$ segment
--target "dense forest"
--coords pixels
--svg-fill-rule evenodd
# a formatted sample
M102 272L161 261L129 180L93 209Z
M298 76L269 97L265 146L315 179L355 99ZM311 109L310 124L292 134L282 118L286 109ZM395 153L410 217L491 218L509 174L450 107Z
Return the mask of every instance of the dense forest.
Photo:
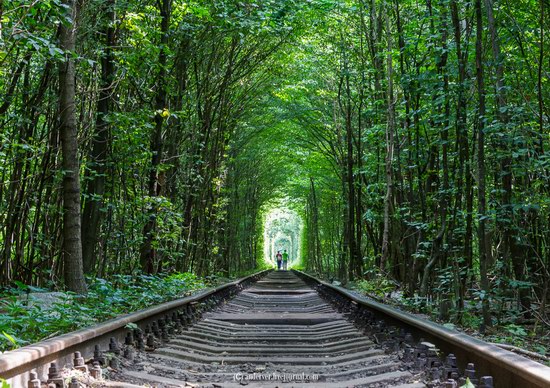
M254 270L272 259L273 246L264 250L267 240L286 238L293 250L293 265L344 284L365 281L377 290L398 290L409 302L436 309L441 319L461 323L472 319L484 329L503 319L534 324L547 333L550 326L550 132L549 127L550 9L548 0L240 0L5 0L0 3L0 284L7 288L15 282L87 293L87 279L115 274L189 272L202 276L219 273L227 276ZM273 222L277 208L284 218Z

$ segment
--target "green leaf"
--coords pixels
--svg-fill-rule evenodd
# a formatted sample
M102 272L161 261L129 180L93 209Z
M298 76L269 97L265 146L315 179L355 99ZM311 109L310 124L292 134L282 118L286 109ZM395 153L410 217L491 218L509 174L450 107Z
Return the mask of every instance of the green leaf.
M18 342L16 338L9 334L4 331L2 331L2 335L13 345L11 349L15 349L19 347Z
M134 330L138 329L138 325L132 322L125 325L126 330L127 329Z
M459 388L475 388L475 387L471 382L468 377L467 379L466 377L466 383L462 386Z

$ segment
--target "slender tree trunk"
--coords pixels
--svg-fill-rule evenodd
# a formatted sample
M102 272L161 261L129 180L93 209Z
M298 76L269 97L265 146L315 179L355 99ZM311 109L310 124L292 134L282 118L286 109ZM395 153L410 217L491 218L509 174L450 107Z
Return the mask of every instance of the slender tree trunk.
M380 266L380 270L384 271L388 265L390 250L391 212L391 207L393 196L393 158L394 142L395 120L395 106L393 86L393 76L392 39L390 29L389 17L386 10L384 10L387 35L388 54L386 59L387 63L387 104L388 120L385 133L386 147L385 165L386 187L386 193L384 201L384 222L382 242L382 250Z
M347 271L346 271L348 263L347 256L347 252L349 252L349 242L351 237L349 236L348 217L348 213L347 209L345 205L347 200L346 195L346 179L345 181L346 173L346 169L343 164L341 167L341 175L343 178L341 182L342 203L344 208L341 210L343 214L342 235L340 246L341 248L339 254L340 254L339 263L338 274L338 278L344 283L347 276Z
M362 182L363 178L362 174L363 166L362 160L363 156L363 106L365 98L364 95L364 85L366 84L365 73L365 66L364 34L361 33L360 45L359 49L360 57L360 62L361 84L359 85L357 115L357 133L355 142L356 146L357 159L356 163L357 175L355 179L356 201L355 211L356 213L355 217L356 221L355 230L356 250L355 254L356 260L356 264L354 268L354 274L359 279L363 274L363 197ZM361 6L361 28L364 28L365 25L363 13L363 9Z
M314 253L316 257L316 261L318 264L317 268L321 273L323 272L322 263L322 259L321 244L319 232L319 215L317 199L316 190L313 177L310 177L311 190L312 196L312 211L313 235L313 240L315 245L315 249Z
M478 137L477 141L478 155L477 175L478 181L478 240L480 268L480 280L481 288L485 296L482 302L482 308L483 322L485 327L490 327L492 324L488 297L489 293L489 283L487 274L488 270L488 263L489 243L486 231L486 217L485 168L485 162L484 145L485 137L484 131L486 110L485 103L485 92L483 66L482 38L483 24L482 19L481 0L476 0L475 6L476 12L476 76L478 91Z
M353 278L354 270L357 261L356 254L355 216L355 195L354 172L353 133L351 111L351 102L349 74L346 64L346 74L345 78L346 90L346 102L345 106L346 124L346 140L347 144L346 167L347 191L348 231L349 243L348 247L349 267L348 275L350 279Z
M457 121L457 131L460 136L460 152L462 157L461 162L465 169L464 176L465 182L466 210L466 225L464 239L464 253L465 263L462 265L457 265L457 275L460 279L459 286L458 304L459 318L460 320L464 304L467 289L468 275L472 268L472 264L473 204L473 197L470 154L468 137L467 122L467 102L465 90L466 90L466 70L468 55L467 50L462 50L461 28L457 4L454 0L450 2L451 11L451 15L454 31L457 58L459 67L458 82Z
M109 0L106 5L107 9L106 27L104 28L105 40L105 49L101 62L101 74L99 95L97 103L97 111L95 132L92 142L91 162L87 174L89 179L86 192L87 197L84 205L82 223L82 243L84 272L89 273L94 270L96 262L96 249L101 219L101 208L103 204L103 196L105 192L106 170L106 163L109 150L110 134L110 126L106 118L110 111L112 88L114 77L114 59L112 49L115 43L114 39L115 31L113 26L115 14L114 10L115 0Z
M417 233L412 232L412 228L409 226L412 222L412 214L399 222L400 229L399 234L407 236L404 240L402 254L398 263L398 274L397 278L400 282L405 283L409 281L415 269L407 270L408 262L413 253L412 248L417 237ZM397 157L398 169L396 177L399 194L396 199L397 205L399 207L407 206L414 207L414 201L412 193L412 185L409 184L410 191L407 192L405 177L401 169L401 148L399 145L395 151ZM411 114L411 86L407 84L403 86L403 98L405 102L405 112L401 127L408 142L407 161L409 166L413 164L410 160L410 149L412 146L410 140ZM405 43L403 31L399 1L395 1L396 28L398 37L397 41L399 50L399 70L401 74L406 74L405 61ZM411 175L412 170L408 167L405 173L409 179L410 184L412 181ZM399 138L396 143L400 143Z
M78 13L77 2L72 0L65 0L64 4L70 12L72 24L68 25L64 23L60 23L60 48L65 52L65 59L59 66L59 99L60 133L62 152L62 164L64 172L63 179L63 245L62 250L65 281L68 289L78 293L86 293L87 289L83 272L83 260L82 255L80 199L81 195L80 176L80 166L78 153L77 126L75 106L75 82L76 74L73 54L75 50L76 30L76 22Z
M151 198L160 196L162 187L159 177L159 168L162 160L164 140L163 139L163 125L165 118L165 112L167 100L166 70L167 62L167 47L169 40L168 34L170 21L172 0L163 0L158 2L159 9L161 17L161 29L160 50L158 62L159 70L156 82L158 86L155 104L156 113L154 118L155 124L151 140L151 148L152 154L148 193ZM151 274L154 270L154 266L156 258L156 252L153 246L154 235L156 227L157 206L152 200L149 217L143 229L144 241L141 247L140 254L141 267L146 272Z
M539 122L539 132L540 136L538 146L540 154L544 154L544 101L542 91L542 78L544 63L544 31L545 11L545 7L544 0L539 0L540 6L540 17L539 21L540 29L540 38L539 59L538 63L537 86L538 105L539 111L538 124Z
M525 279L526 254L527 250L518 240L519 236L514 230L515 217L512 204L513 190L513 177L511 151L511 139L508 129L509 117L506 111L507 106L504 75L504 69L496 23L493 11L493 0L485 0L485 4L489 30L491 37L491 45L495 67L496 116L503 128L504 135L501 139L500 149L503 154L500 161L502 190L501 211L498 217L503 236L502 245L503 257L505 261L511 260L512 266L516 279L521 281ZM519 302L526 317L530 316L530 292L529 288L521 287L519 291Z

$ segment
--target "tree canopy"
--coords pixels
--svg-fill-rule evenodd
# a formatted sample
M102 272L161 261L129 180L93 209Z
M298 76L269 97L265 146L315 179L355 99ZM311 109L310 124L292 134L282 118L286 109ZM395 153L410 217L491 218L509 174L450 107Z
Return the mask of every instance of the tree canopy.
M548 325L550 211L548 1L472 0L411 1L383 0L153 0L10 0L1 2L0 83L0 283L5 286L17 281L40 286L52 285L86 293L85 275L180 272L237 274L268 263L278 246L288 248L302 268L345 282L384 277L406 295L437 308L442 318L463 322L479 312L485 327L507 314Z

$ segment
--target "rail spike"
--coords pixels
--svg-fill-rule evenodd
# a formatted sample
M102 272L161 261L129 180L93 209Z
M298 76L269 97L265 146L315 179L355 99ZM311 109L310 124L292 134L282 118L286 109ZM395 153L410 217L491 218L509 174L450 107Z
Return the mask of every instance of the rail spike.
M112 353L117 356L121 354L121 350L119 345L115 337L111 337L110 339L109 346L109 352Z
M27 388L41 388L41 382L38 378L38 376L36 372L32 371L30 374L29 380L27 386Z
M478 387L481 388L494 388L493 381L493 377L491 376L482 376L480 379Z
M76 377L72 377L71 380L71 382L69 384L69 388L81 388L81 385Z
M74 369L84 373L88 373L88 367L85 363L85 361L80 352L79 353L78 351L74 353L74 358L73 363Z
M56 363L54 361L52 364L51 362L48 372L48 377L47 384L51 384L57 388L67 388L67 387L64 380L60 374Z
M101 365L106 365L106 359L102 352L101 351L99 345L95 345L94 349L94 353L93 360L97 362Z
M102 380L102 370L100 365L99 362L95 361L94 361L91 369L90 370L90 376L96 380Z

